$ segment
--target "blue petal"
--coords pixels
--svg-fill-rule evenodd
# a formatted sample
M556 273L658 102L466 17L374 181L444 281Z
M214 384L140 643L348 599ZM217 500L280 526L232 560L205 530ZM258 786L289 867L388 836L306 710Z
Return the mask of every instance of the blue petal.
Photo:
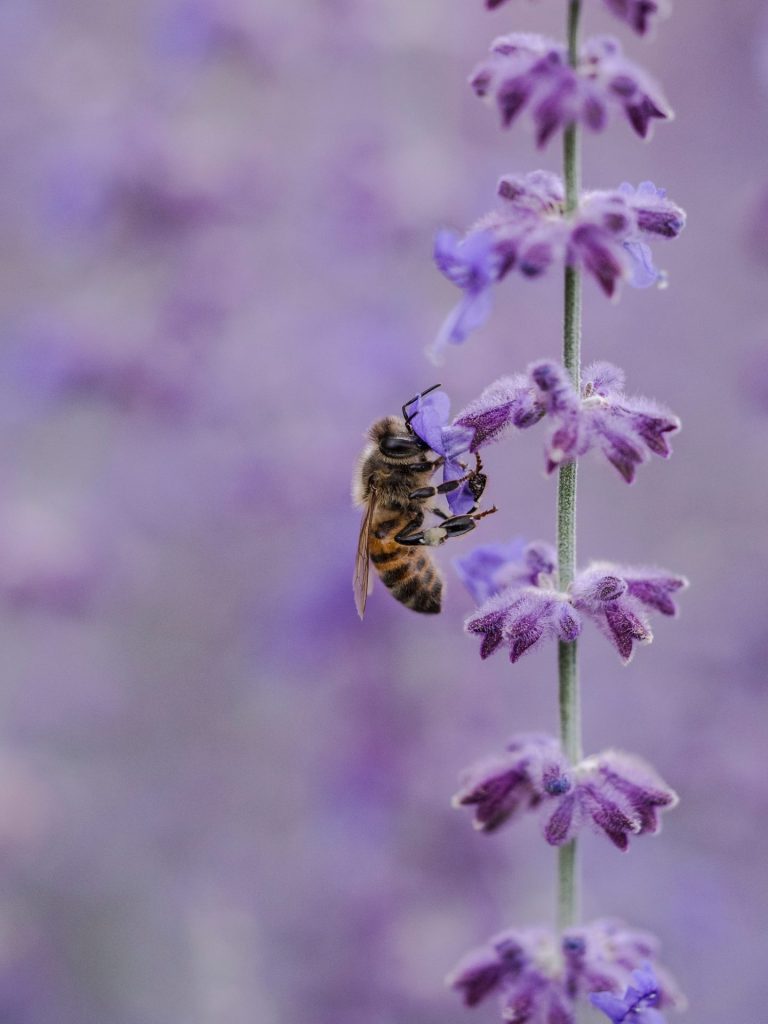
M492 299L490 288L486 288L476 293L466 293L457 306L453 309L444 322L430 350L430 354L434 357L438 357L447 344L460 344L475 329L485 323L490 315L492 304Z
M474 428L466 427L455 425L450 425L442 428L441 435L441 441L442 447L440 452L448 458L456 458L460 455L469 451L470 446L474 438L475 432Z
M443 427L448 421L450 409L450 400L444 392L438 390L431 392L425 396L419 396L417 404L417 410L411 421L411 425L417 436L427 443L431 449L439 454L444 455L442 439Z
M446 494L447 503L453 515L463 515L469 512L475 505L474 497L466 484ZM444 480L446 481L458 479L466 474L466 471L456 459L447 459L444 466Z
M631 275L628 283L633 287L640 289L651 287L662 278L662 274L653 263L651 250L649 246L644 243L631 241L622 243L630 258Z
M589 998L592 1004L608 1016L613 1024L621 1024L625 1019L628 1008L624 1000L608 992L592 993Z

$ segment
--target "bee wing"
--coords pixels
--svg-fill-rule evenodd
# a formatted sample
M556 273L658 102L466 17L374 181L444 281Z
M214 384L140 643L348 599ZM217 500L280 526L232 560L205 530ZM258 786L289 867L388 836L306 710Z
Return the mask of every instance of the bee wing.
M369 549L369 539L376 503L376 491L372 488L366 511L363 516L357 549L353 584L355 596L355 601L359 616L363 618L369 591L369 568L370 564Z

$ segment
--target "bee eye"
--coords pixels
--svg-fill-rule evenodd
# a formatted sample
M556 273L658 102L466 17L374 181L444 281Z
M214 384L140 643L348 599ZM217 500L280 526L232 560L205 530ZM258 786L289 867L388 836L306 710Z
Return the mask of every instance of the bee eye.
M382 439L379 446L382 453L394 458L403 457L419 453L425 449L424 441L416 437L405 437L387 436Z

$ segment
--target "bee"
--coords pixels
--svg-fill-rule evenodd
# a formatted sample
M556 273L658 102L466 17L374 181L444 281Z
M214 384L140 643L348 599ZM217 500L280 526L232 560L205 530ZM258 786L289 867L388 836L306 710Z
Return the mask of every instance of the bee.
M433 486L429 481L445 459L435 453L416 433L410 424L415 412L407 411L422 397L441 385L434 385L402 406L402 416L389 416L376 421L368 431L368 443L363 451L353 485L353 502L364 509L358 544L353 584L358 614L363 617L370 588L369 568L372 561L383 583L402 604L422 614L440 613L443 581L440 571L424 548L438 546L450 537L461 535L474 529L477 521L496 511L496 507L477 513L477 504L487 484L480 457L476 455L476 467L463 477ZM450 517L443 510L426 505L429 499L456 489L466 483L476 503L469 513ZM425 529L423 525L426 512L434 513L441 522Z

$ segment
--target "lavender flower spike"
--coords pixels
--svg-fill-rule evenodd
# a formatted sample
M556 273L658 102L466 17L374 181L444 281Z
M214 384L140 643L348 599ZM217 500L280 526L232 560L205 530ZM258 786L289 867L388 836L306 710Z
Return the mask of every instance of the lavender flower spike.
M665 1024L665 1019L657 1007L661 1000L660 984L655 975L650 963L645 963L631 974L631 983L623 997L619 997L609 992L601 992L590 994L590 1002L609 1018L612 1024Z
M461 788L452 800L455 807L475 807L474 824L476 829L488 833L493 832L508 821L538 806L549 797L567 792L571 787L568 765L558 742L551 737L536 734L517 737L508 744L505 754L476 763L463 775Z

